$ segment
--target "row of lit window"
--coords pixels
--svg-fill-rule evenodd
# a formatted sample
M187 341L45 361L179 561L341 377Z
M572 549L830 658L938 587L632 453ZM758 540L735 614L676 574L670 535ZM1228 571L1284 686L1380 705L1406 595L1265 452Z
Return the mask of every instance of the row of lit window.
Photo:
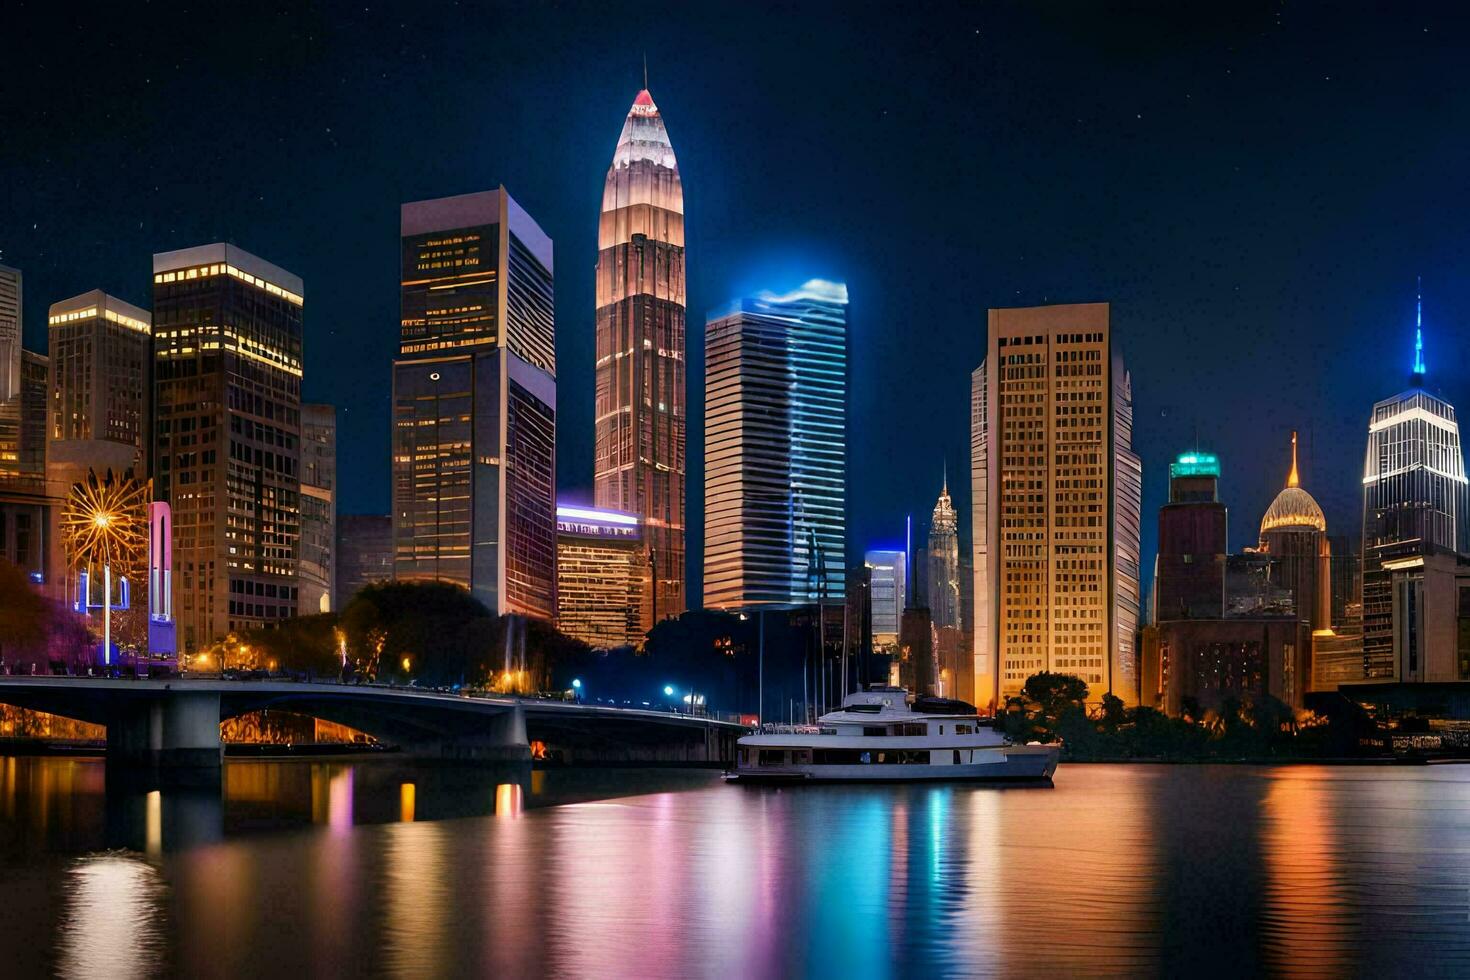
M85 309L61 314L55 314L48 317L48 324L53 326L69 322L98 317L98 308L94 306ZM104 309L103 316L110 321L146 333L150 331L150 323L118 313L110 309Z
M224 274L260 288L273 295L281 297L298 306L303 305L303 298L297 294L259 277L252 275L229 264L213 264L202 266L155 274L153 283L160 284L191 280Z

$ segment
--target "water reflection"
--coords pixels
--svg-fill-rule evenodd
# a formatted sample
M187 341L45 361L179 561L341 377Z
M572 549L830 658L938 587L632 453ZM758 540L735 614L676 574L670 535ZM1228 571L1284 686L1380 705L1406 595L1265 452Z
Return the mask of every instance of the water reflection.
M80 859L68 870L65 883L65 910L57 934L57 974L66 977L146 977L158 973L164 957L164 931L160 917L166 889L157 867L132 855L104 854Z
M188 975L260 972L319 974L680 976L861 975L988 976L1396 973L1411 962L1426 974L1470 971L1470 768L1065 766L1054 790L995 790L960 785L757 788L724 786L712 772L521 772L351 763L232 763L212 800L164 788L101 788L84 762L44 775L49 760L0 760L0 826L15 852L1 890L13 935L53 937L20 971L95 969L101 908L113 911L105 940L123 951L104 973L132 967ZM109 834L130 838L132 854L98 853L59 865L48 853L106 845Z

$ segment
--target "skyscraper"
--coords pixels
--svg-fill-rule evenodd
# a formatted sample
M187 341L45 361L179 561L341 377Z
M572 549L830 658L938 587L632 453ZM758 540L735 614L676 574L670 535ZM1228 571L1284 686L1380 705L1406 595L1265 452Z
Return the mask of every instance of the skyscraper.
M1280 560L1278 585L1292 593L1296 618L1309 623L1313 631L1331 628L1330 550L1326 532L1326 517L1313 497L1300 484L1297 461L1297 437L1292 432L1292 464L1285 486L1262 517L1259 542L1261 550Z
M337 480L336 413L334 406L322 404L302 405L301 468L301 537L298 596L299 615L313 615L333 611L336 534L336 484Z
M300 278L233 245L218 243L154 255L153 265L155 497L170 503L174 522L174 608L180 652L195 651L229 631L273 625L297 612L297 564L300 541L300 396L303 356L303 287Z
M988 360L972 371L970 413L971 459L972 556L971 623L976 700L982 708L993 703L996 690L996 653L993 640L995 635L992 620L995 610L989 587L991 571L989 512L989 407L987 372Z
M724 609L787 605L841 599L844 588L847 350L845 285L814 279L790 294L761 293L711 317L706 329L705 606Z
M1092 700L1109 691L1131 703L1136 699L1136 674L1132 653L1138 613L1138 534L1141 467L1131 448L1131 389L1120 360L1113 356L1107 303L990 310L987 358L972 381L972 453L979 481L975 498L977 642L985 643L981 655L995 658L997 700L1018 692L1028 676L1042 670L1075 674L1088 683Z
M1416 341L1409 388L1374 405L1370 421L1363 477L1363 658L1367 679L1422 680L1426 654L1449 655L1449 650L1426 651L1421 629L1426 596L1424 570L1427 558L1456 555L1466 551L1467 517L1467 481L1455 409L1448 402L1424 389L1426 367L1423 354L1422 298L1416 309Z
M0 405L19 394L22 340L23 302L23 277L20 270L0 264Z
M153 357L151 314L96 289L52 305L48 315L50 366L47 437L48 475L55 495L62 496L92 468L101 473L110 467L120 472L132 467L140 478L145 478L152 433L149 427L149 380Z
M906 605L906 560L904 551L870 550L865 553L865 563L870 571L872 646L876 653L892 653L898 642L902 613Z
M400 354L393 367L392 506L396 579L459 583L495 614L515 613L551 620L555 612L555 366L552 241L504 189L405 204L401 208L402 261Z
M686 441L685 342L686 316L683 196L677 162L659 111L646 88L639 92L626 117L605 183L599 228L596 276L595 506L635 514L643 521L646 560L654 570L654 601L643 605L660 618L676 616L687 607L685 556L685 447Z
M1169 467L1169 500L1158 512L1158 543L1154 579L1153 621L1157 622L1181 619L1211 619L1225 616L1225 575L1228 546L1228 511L1217 495L1221 467L1217 455L1196 450L1180 454Z
M959 605L958 532L957 515L948 492L947 471L932 515L927 550L928 573L927 578L927 600L933 627L959 629L961 623Z

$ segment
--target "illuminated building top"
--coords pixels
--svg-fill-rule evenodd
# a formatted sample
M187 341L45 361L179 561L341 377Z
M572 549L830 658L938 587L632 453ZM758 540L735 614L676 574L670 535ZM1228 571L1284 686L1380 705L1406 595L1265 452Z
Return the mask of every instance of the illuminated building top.
M98 288L51 305L48 315L48 326L60 326L73 322L99 317L144 334L150 333L152 317L149 312L111 296Z
M1214 454L1195 451L1180 454L1169 468L1170 480L1185 477L1219 477L1221 473L1218 457Z
M640 522L637 515L622 512L575 506L558 505L556 509L557 533L565 535L637 539L640 535Z
M1326 522L1324 513L1313 497L1304 489L1299 486L1297 459L1297 435L1292 432L1292 463L1286 486L1268 508L1261 522L1260 532L1263 536L1269 531L1287 528L1310 528L1320 532L1326 532Z

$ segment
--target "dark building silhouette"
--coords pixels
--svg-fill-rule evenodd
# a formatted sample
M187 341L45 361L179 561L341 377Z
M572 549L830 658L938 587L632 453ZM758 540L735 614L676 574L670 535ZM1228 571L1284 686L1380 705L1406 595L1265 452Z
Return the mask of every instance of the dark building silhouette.
M1226 506L1218 500L1219 461L1215 455L1196 451L1179 455L1170 465L1169 502L1159 510L1159 546L1155 570L1154 621L1217 618L1224 614L1228 518Z

